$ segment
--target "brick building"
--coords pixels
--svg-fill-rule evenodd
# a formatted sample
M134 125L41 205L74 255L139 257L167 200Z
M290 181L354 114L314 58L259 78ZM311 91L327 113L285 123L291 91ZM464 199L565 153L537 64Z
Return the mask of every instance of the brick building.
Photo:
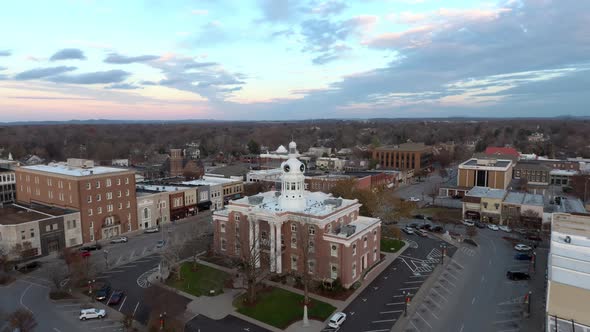
M92 161L80 159L69 159L65 162L21 167L16 170L17 189L16 196L17 202L24 205L35 203L79 211L81 217L83 243L110 238L137 229L137 213L135 189L135 172L125 169L95 166Z
M372 159L377 161L381 168L405 170L412 169L416 171L430 167L432 164L432 159L433 155L432 150L432 146L428 146L423 143L406 143L398 145L380 147L373 150Z
M510 183L512 178L514 163L512 160L507 160L491 158L471 158L458 166L457 186L461 188L471 188L476 186L483 187L487 187L497 189L506 189Z
M335 198L328 194L320 192L309 192L304 189L304 177L305 165L296 158L296 145L292 141L289 145L289 159L282 164L281 191L271 191L231 201L225 209L214 212L214 250L218 253L237 259L256 253L261 255L256 264L264 269L268 269L271 273L301 275L306 270L318 281L333 281L338 279L345 288L362 279L363 274L380 260L380 229L381 223L380 219L359 216L360 205L357 200Z

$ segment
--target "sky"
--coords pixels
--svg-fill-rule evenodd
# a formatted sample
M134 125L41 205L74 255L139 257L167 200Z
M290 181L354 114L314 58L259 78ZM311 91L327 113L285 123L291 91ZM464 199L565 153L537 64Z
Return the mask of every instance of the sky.
M9 0L3 2L0 17L0 121L29 121L82 119L159 120L197 119L238 120L284 120L340 118L502 117L590 116L590 0L584 0L298 0L124 0L57 0L47 1Z

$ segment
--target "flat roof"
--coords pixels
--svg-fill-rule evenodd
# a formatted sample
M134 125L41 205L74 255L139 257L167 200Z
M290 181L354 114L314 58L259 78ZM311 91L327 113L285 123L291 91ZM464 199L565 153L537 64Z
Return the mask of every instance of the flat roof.
M577 172L579 171L572 170L568 170L554 169L550 171L550 175L569 176L573 176L579 173Z
M186 190L188 189L192 189L192 187L175 186L167 185L136 185L136 189L142 191L140 190L155 192L172 192Z
M403 144L395 145L391 145L379 147L374 150L381 151L406 151L410 152L414 151L421 152L432 149L432 147L428 146L423 143L401 143Z
M489 198L494 198L499 199L503 198L506 194L506 190L500 189L496 189L485 187L481 187L475 186L477 187L474 187L466 193L466 196L476 197Z
M529 205L540 206L544 206L544 197L539 194L532 194L521 192L508 192L504 200L504 203L515 204Z
M506 160L498 159L493 161L495 162L488 164L478 164L478 161L484 159L482 158L472 158L463 163L462 165L467 166L491 167L504 168L505 168L510 165L512 161L510 160Z
M99 166L83 168L79 167L74 167L59 163L53 163L48 165L40 165L24 166L20 168L23 169L68 176L81 177L88 176L109 174L114 173L129 172L130 170L126 169L110 167Z
M76 212L76 211L57 208L34 205L31 207L26 207L15 204L10 204L0 208L0 224L5 225L13 225L35 221L68 214Z

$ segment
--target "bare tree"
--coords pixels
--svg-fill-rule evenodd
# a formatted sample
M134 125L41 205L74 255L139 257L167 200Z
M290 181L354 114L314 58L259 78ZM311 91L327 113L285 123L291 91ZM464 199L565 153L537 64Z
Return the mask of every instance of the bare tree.
M309 265L311 257L315 256L315 237L316 227L309 223L309 218L305 217L300 217L296 233L297 245L300 248L299 253L301 254L302 268L301 278L304 290L304 304L309 305L309 284L311 280L311 277Z
M382 224L381 231L381 235L384 237L399 239L401 238L401 231L398 226Z
M470 238L472 238L477 235L478 232L476 227L472 226L468 227L467 227L466 231L466 235Z
M406 218L410 216L412 211L415 207L415 203L403 200L394 195L393 191L389 189L384 189L373 192L373 198L371 199L370 214L372 216L381 219L384 224L392 222L399 222L402 218Z
M240 236L237 240L239 252L239 269L246 279L247 300L250 304L255 303L257 286L269 275L270 271L261 263L262 257L262 251L260 247L263 244L261 240L261 233L257 236L253 236L250 240L250 236ZM252 216L247 220L251 220Z
M182 280L181 270L181 266L178 265L181 259L181 255L183 250L183 244L171 242L166 245L165 249L161 252L162 262L164 265L164 262L171 272L174 272L177 280Z
M536 211L530 209L526 209L528 210L521 211L520 218L520 223L523 228L530 229L536 228L539 229L541 228L542 220L542 216Z
M59 264L51 264L45 268L45 276L52 282L54 289L55 290L59 290L61 287L61 281L65 279L65 274L61 265Z
M434 205L436 197L438 197L440 187L440 183L436 182L430 182L427 188L426 189L425 194L432 199L432 204Z
M21 261L31 256L31 253L32 245L30 241L23 241L25 242L15 244L12 248L11 247L10 253L12 256L16 256Z
M28 310L20 308L15 311L8 316L8 322L12 328L17 329L21 332L32 332L37 325L37 323L34 317L33 313Z

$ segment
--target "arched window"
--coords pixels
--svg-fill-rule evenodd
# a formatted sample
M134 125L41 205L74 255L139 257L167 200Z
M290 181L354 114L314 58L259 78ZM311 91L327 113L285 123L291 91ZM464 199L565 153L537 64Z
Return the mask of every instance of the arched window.
M145 208L143 209L144 219L148 219L149 217L149 209L147 208Z

